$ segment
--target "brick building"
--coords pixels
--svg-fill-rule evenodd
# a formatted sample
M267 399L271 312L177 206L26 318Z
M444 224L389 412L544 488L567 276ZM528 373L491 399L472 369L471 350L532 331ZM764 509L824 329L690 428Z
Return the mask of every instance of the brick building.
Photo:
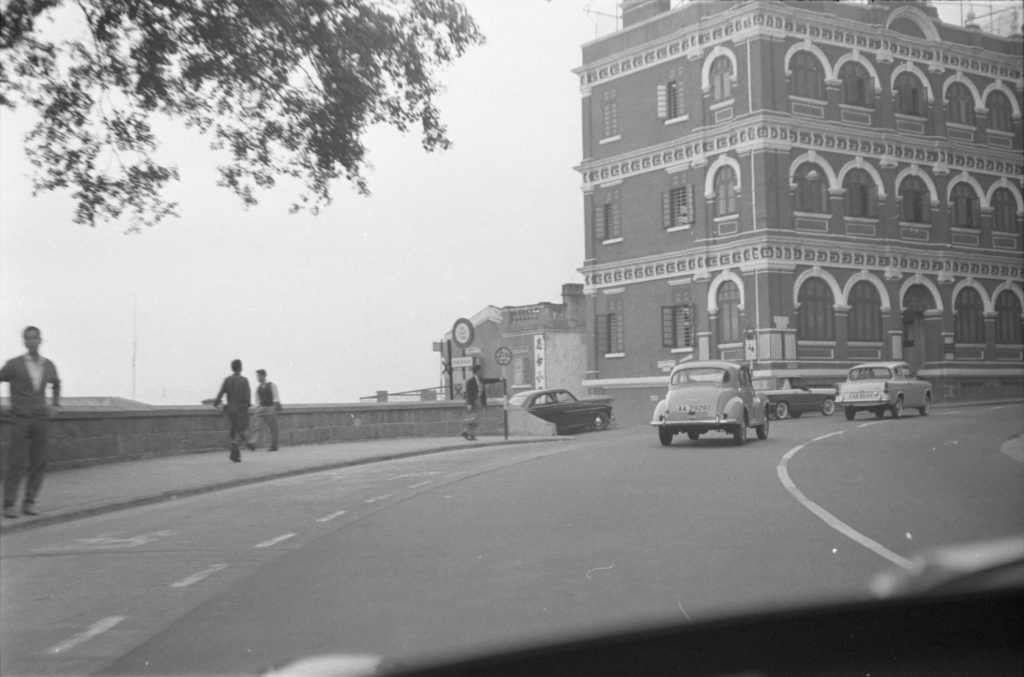
M851 363L879 359L905 359L934 384L938 401L1022 395L1022 131L1022 40L941 22L935 8L924 2L690 2L674 8L667 0L631 0L623 4L623 28L584 45L581 68L583 160L581 164L587 244L583 272L589 324L586 387L616 397L616 416L623 422L643 423L665 389L665 373L682 359L744 359L744 336L756 339L756 372L828 383L841 378Z

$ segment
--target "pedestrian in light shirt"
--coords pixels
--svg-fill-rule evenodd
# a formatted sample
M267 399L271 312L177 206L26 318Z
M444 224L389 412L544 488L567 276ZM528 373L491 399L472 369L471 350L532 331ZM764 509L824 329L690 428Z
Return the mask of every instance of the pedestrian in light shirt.
M278 451L279 428L278 430L277 414L281 407L277 385L266 380L267 372L263 369L257 369L257 375L259 383L256 391L257 417L257 430L253 442L258 445L265 441L265 431L269 429L270 435L270 443L268 451Z
M25 355L10 359L0 370L0 382L9 382L11 405L10 418L12 430L4 465L3 514L5 518L18 518L17 506L20 483L27 463L28 475L21 513L28 515L38 515L35 504L39 496L48 459L49 419L58 411L60 396L60 383L54 363L39 354L39 345L43 342L38 327L30 326L23 330L23 342L28 351ZM52 407L46 404L46 384L52 387Z

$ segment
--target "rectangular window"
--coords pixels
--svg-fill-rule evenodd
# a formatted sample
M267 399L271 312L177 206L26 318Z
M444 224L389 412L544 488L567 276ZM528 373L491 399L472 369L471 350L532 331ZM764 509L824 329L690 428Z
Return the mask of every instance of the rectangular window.
M669 71L667 80L665 84L657 85L657 114L659 119L674 119L684 115L684 86L682 80L682 69L673 69Z
M605 191L602 199L595 206L595 230L597 238L602 241L622 237L620 209L620 189Z
M597 316L596 329L597 352L599 356L624 352L624 337L623 304L621 297L608 300L606 314Z
M610 89L603 92L602 97L602 108L603 138L607 138L615 136L619 134L619 128L616 90Z
M662 346L670 348L694 348L694 307L688 303L676 302L682 300L678 297L673 299L674 305L668 306L662 306ZM688 302L688 293L685 298Z
M672 179L670 190L662 194L663 206L663 227L668 228L675 228L686 227L694 222L693 191L692 185L684 185L682 174L676 174Z

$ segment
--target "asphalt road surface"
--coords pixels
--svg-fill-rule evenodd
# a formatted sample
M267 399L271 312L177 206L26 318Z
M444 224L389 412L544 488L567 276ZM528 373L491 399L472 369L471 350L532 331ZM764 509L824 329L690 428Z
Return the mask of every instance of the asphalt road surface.
M869 577L931 546L1024 533L1024 462L999 448L1021 432L1022 407L1018 405L933 410L926 418L910 412L902 419L807 415L797 420L772 421L769 439L736 447L726 435L711 433L695 443L677 435L672 447L663 447L650 427L621 428L579 435L565 442L457 451L301 476L4 535L0 563L0 672L5 675L122 674L253 674L296 657L337 652L371 652L408 662L654 622L703 619L733 610L865 596Z

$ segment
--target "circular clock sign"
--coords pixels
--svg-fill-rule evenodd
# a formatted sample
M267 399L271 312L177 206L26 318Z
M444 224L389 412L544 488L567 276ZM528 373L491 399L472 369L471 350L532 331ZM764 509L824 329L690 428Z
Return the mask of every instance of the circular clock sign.
M502 346L497 349L495 353L495 362L501 366L505 366L511 363L513 356L512 351L508 347Z
M460 318L455 321L452 330L453 339L458 346L464 348L472 344L474 337L474 328L472 322L465 318Z

